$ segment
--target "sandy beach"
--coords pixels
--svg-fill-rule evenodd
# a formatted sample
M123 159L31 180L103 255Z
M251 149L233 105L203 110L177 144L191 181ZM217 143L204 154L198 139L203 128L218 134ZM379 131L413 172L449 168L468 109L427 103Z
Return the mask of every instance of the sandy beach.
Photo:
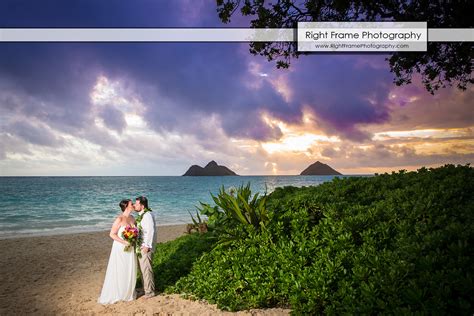
M112 240L108 236L108 231L100 232L37 237L28 237L0 240L0 262L1 268L0 281L0 315L37 314L46 315L69 314L81 314L92 315L96 314L151 315L287 315L290 310L276 309L255 310L233 313L220 311L215 305L211 305L206 302L186 300L176 295L161 294L151 299L138 299L132 302L123 302L107 306L103 306L97 303L97 299L100 293L112 244ZM158 226L158 242L165 242L176 238L185 233L185 225Z

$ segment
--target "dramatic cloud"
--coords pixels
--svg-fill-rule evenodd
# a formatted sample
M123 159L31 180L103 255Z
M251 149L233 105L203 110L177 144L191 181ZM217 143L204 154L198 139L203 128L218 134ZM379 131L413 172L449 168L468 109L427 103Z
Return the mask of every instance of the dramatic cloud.
M260 56L251 56L245 43L0 43L0 175L29 174L158 174L171 175L182 174L190 164L205 164L211 159L227 165L241 174L296 174L317 159L345 172L360 173L447 163L472 162L474 118L472 110L473 90L462 92L452 87L442 90L434 96L427 93L416 79L411 86L395 87L384 55L312 54L294 60L289 70L280 70ZM215 11L215 1L191 2L187 0L164 2L143 1L135 2L85 0L70 10L70 4L62 1L37 1L31 2L3 1L0 5L0 18L3 27L222 27ZM229 26L248 26L248 18L236 17Z
M366 64L363 68L357 64L355 59L343 56L321 55L314 55L309 58L301 59L294 65L295 69L289 75L288 81L301 103L309 107L315 114L320 125L330 134L335 134L351 140L363 140L370 139L370 135L358 129L356 125L372 123L379 123L387 121L389 117L388 109L386 104L391 86L391 76L387 69L381 69ZM376 63L385 56L371 56Z
M32 144L51 147L55 147L63 144L64 142L59 138L54 135L50 130L48 126L42 125L36 126L27 121L19 121L12 124L7 127L8 132L14 135L18 136L27 142Z
M126 126L126 122L123 113L112 106L107 106L105 107L104 107L101 113L101 117L104 121L105 125L109 128L118 132L121 133Z

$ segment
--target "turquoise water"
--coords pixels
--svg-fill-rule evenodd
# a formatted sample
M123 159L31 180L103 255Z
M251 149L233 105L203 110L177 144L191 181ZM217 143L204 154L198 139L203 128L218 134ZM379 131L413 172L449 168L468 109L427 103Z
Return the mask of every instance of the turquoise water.
M266 185L270 193L274 188L291 185L297 187L316 185L332 180L333 176L266 176L214 177L158 177L0 177L0 191L2 199L0 206L0 238L4 238L28 235L43 235L95 231L109 229L113 220L120 212L118 204L121 199L128 198L133 199L141 194L148 197L150 207L154 210L158 225L181 224L190 222L189 210L194 214L199 201L211 202L210 192L216 194L221 186L234 187L250 182L253 192L264 192Z

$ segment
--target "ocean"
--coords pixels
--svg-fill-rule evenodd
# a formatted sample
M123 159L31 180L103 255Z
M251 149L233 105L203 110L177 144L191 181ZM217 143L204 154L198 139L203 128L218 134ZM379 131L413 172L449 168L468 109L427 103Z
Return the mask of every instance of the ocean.
M141 195L147 196L150 208L154 211L158 225L184 224L192 222L188 211L194 215L199 201L211 203L210 193L217 194L221 185L227 189L251 182L252 192L264 192L266 187L269 194L277 187L290 186L313 186L332 180L335 176L245 176L205 177L151 176L149 177L0 177L0 191L2 199L0 206L0 239L24 236L35 236L108 230L116 216L121 213L118 203L125 198L133 199Z

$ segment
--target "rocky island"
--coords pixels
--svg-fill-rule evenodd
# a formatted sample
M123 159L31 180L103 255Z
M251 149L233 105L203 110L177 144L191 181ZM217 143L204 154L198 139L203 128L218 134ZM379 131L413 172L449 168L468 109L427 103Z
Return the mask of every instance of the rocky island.
M228 168L227 167L218 165L215 161L210 161L204 168L200 166L196 165L192 165L186 172L183 176L237 176L237 174Z
M299 174L302 175L342 175L342 174L335 170L333 168L326 164L325 164L318 161L308 167Z

